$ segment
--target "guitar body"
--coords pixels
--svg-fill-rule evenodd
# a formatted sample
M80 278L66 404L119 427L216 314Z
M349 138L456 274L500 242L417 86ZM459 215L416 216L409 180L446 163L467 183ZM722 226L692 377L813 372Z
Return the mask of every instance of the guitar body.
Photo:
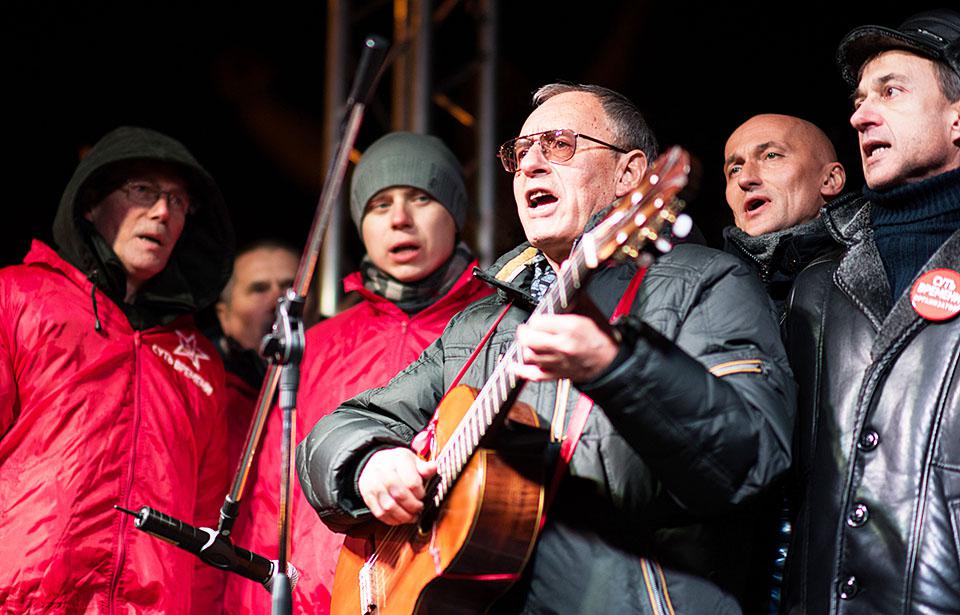
M392 527L374 522L374 529L347 538L340 554L332 594L331 613L339 615L385 615L482 613L518 579L534 547L543 511L543 458L539 447L477 448L442 504L433 522L422 528L415 524ZM449 392L439 406L435 450L442 450L478 393L462 384ZM517 403L511 409L507 420L534 428L538 418L531 407Z

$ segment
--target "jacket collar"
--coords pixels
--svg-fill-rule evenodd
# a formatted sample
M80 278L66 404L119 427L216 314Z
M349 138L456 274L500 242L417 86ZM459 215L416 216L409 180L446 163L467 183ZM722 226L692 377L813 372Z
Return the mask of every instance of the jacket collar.
M742 257L757 266L762 282L768 282L777 274L785 275L792 279L807 265L815 259L832 251L838 251L840 247L826 229L823 218L819 217L789 228L753 237L733 225L723 229L725 251Z
M503 302L511 302L530 311L536 307L537 303L528 290L532 271L531 265L538 255L540 251L526 242L503 255L491 266L484 271L479 268L474 269L474 276L496 288L500 297Z
M102 289L94 288L94 283L79 269L42 241L34 239L28 252L23 261L25 265L41 265L49 268L62 275L91 299L97 323L104 310L116 311L117 321L134 330L146 330L160 323L155 323L149 326L137 326L129 318L122 308L108 296L102 293ZM186 326L194 322L192 314L183 314L161 324L173 327ZM92 321L90 326L95 326Z
M870 203L861 195L852 195L836 207L825 211L825 220L829 232L847 248L834 275L835 283L868 318L878 333L870 353L874 359L891 350L900 347L928 324L912 307L909 288L891 307L889 283L878 251L874 243L870 223ZM936 268L946 268L956 270L960 257L960 231L957 231L937 250L918 275Z
M93 284L82 272L63 258L45 243L34 238L31 244L30 250L24 258L24 264L41 264L51 268L63 275L83 291L89 293Z
M883 263L871 237L869 205L860 194L851 194L824 209L822 216L829 233L847 248L834 275L836 283L864 313L875 328L879 329L890 308L890 290Z

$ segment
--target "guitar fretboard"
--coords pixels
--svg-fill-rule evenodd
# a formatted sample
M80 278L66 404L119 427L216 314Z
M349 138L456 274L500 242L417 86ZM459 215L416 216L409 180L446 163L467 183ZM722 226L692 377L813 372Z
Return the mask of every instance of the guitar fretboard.
M504 409L513 393L522 386L525 381L515 376L514 369L521 361L519 346L514 342L509 347L444 447L436 457L439 481L433 499L433 504L439 507L485 435ZM533 312L533 315L565 313L570 310L570 300L580 288L591 272L581 244L562 265L557 281L548 290Z
M609 215L591 231L584 234L580 242L562 265L557 280L544 295L532 315L565 313L571 310L571 300L582 287L591 273L620 249L630 258L637 258L641 249L649 242L655 242L662 227L676 220L676 211L683 205L675 205L672 198L685 185L690 168L688 155L677 147L673 147L656 161L645 175L640 187L617 201ZM510 346L446 443L436 456L438 470L436 490L432 498L432 504L439 507L486 434L524 382L515 376L515 367L522 362L518 345L514 342Z

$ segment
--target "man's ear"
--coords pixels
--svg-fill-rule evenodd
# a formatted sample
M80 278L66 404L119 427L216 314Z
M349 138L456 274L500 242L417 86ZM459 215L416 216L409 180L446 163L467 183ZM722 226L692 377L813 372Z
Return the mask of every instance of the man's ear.
M960 99L959 99L951 104L951 120L950 129L951 141L956 147L960 148Z
M218 300L215 305L215 311L222 328L225 320L227 316L227 308L226 303L222 300Z
M820 193L824 200L828 201L840 194L844 187L846 179L845 170L841 163L837 162L831 162L824 165L821 175Z
M646 154L641 150L635 149L621 156L616 169L616 197L619 198L629 193L638 187L647 170L648 162Z

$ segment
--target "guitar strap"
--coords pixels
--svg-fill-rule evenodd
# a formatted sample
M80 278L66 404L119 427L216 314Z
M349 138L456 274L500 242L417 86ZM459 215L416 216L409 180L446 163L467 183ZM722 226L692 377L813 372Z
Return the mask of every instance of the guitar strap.
M590 412L594 405L593 400L587 395L580 393L576 407L570 418L561 446L559 457L552 480L545 495L544 511L540 520L540 530L545 526L548 511L558 489L560 483L568 468ZM646 273L646 267L641 267L634 275L610 318L611 323L628 314L632 306L641 283Z
M411 447L416 454L425 459L429 456L435 439L436 429L439 418L438 413L435 412L427 426L415 436L411 443ZM474 361L513 303L508 303L504 308L460 370L447 390L447 394L456 387L469 367Z

